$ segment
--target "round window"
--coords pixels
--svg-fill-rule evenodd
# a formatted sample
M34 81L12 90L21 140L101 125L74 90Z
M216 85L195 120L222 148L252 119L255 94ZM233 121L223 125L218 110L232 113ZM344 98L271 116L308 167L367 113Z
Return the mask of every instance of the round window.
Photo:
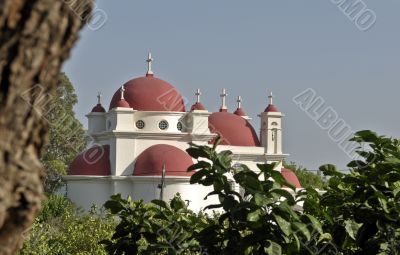
M139 129L143 129L145 126L145 125L144 121L140 120L139 119L136 123L136 127Z
M181 122L178 122L177 124L177 128L180 132L181 130L182 132L183 126Z
M169 124L168 123L167 121L163 120L159 122L159 127L161 130L165 130L168 129Z

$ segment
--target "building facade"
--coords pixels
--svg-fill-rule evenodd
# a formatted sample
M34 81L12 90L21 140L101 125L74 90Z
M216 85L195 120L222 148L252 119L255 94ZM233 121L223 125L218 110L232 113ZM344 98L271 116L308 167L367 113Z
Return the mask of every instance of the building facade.
M186 109L183 98L176 88L167 82L156 77L152 70L152 59L149 53L147 72L145 76L136 78L127 82L114 93L107 111L101 104L101 94L98 95L98 103L87 116L88 120L88 147L74 159L69 168L68 175L63 177L67 184L67 196L77 205L87 209L93 204L100 206L114 194L119 194L146 201L160 198L161 189L160 184L164 173L162 199L169 201L178 191L185 200L190 202L189 207L197 211L209 204L214 203L216 198L202 199L210 192L212 188L189 184L191 174L186 169L195 162L186 152L190 142L202 145L210 145L218 135L222 138L217 150L229 150L233 152L234 164L245 164L252 169L257 169L256 164L277 162L276 170L281 172L289 182L300 188L300 184L293 172L282 168L282 162L287 156L282 149L282 119L284 115L272 104L272 94L269 95L269 105L260 113L261 123L259 138L243 108L240 96L237 101L237 109L233 112L229 112L226 103L226 89L221 90L221 106L218 112L209 112L200 101L201 93L199 89L195 93L196 101L190 109Z

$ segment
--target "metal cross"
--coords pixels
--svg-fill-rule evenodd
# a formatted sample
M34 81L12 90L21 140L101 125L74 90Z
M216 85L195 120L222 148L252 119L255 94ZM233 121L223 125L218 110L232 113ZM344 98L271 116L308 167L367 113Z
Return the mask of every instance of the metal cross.
M238 96L237 100L238 106L238 108L241 108L242 99L241 96Z
M146 61L148 64L148 69L147 74L153 74L152 67L152 63L154 60L152 57L152 55L150 51L148 54L148 59Z
M101 92L98 92L97 99L98 97L98 104L101 104L101 96L102 98Z
M124 100L124 93L125 89L124 86L121 86L120 90L121 94L121 100Z
M196 102L199 103L200 103L200 97L202 94L200 90L201 89L197 89L196 94L195 92L196 98Z
M222 94L221 92L220 96L222 100L222 104L221 108L224 109L228 108L226 106L226 97L228 94L227 95L226 90L224 87L222 90Z

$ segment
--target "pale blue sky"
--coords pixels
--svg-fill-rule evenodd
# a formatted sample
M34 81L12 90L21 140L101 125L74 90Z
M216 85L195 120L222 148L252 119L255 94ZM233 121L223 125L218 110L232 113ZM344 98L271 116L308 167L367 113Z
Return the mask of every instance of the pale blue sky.
M330 0L288 1L256 0L250 1L228 0L213 1L209 0L195 1L173 0L111 1L101 0L96 3L109 16L105 26L95 32L85 28L64 69L74 84L80 101L75 109L79 119L86 125L85 115L96 104L96 91L103 91L103 103L107 109L112 95L127 80L144 74L146 70L145 59L150 49L155 59L154 68L156 76L170 82L192 103L195 89L200 88L203 93L202 100L209 111L216 111L220 104L219 94L222 87L227 87L229 110L234 110L236 97L241 94L245 111L253 118L252 123L258 133L259 127L257 114L265 109L267 102L266 89L272 90L276 96L274 103L286 116L284 120L284 152L291 154L289 159L314 170L323 163L333 163L342 168L350 159L309 116L292 101L293 97L310 87L355 130L370 129L389 136L400 137L399 99L400 65L400 2L396 0L374 1L365 1L368 7L376 13L377 19L375 25L367 31L360 31Z

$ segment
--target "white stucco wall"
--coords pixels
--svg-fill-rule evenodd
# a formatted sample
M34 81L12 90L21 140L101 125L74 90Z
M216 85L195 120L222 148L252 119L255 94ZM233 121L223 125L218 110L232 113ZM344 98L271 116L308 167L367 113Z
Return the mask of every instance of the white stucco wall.
M135 200L141 199L149 203L151 200L160 198L160 190L158 187L161 181L161 177L113 177L109 176L105 177L89 176L66 176L67 186L66 192L69 199L77 205L88 211L93 204L100 207L114 194L121 194L125 199L129 196ZM190 177L166 177L164 191L163 200L168 201L173 198L176 193L180 193L182 198L189 201L189 208L195 211L199 211L206 206L218 202L217 197L211 197L206 200L202 199L212 190L212 187L207 187L200 185L191 185L189 182Z

